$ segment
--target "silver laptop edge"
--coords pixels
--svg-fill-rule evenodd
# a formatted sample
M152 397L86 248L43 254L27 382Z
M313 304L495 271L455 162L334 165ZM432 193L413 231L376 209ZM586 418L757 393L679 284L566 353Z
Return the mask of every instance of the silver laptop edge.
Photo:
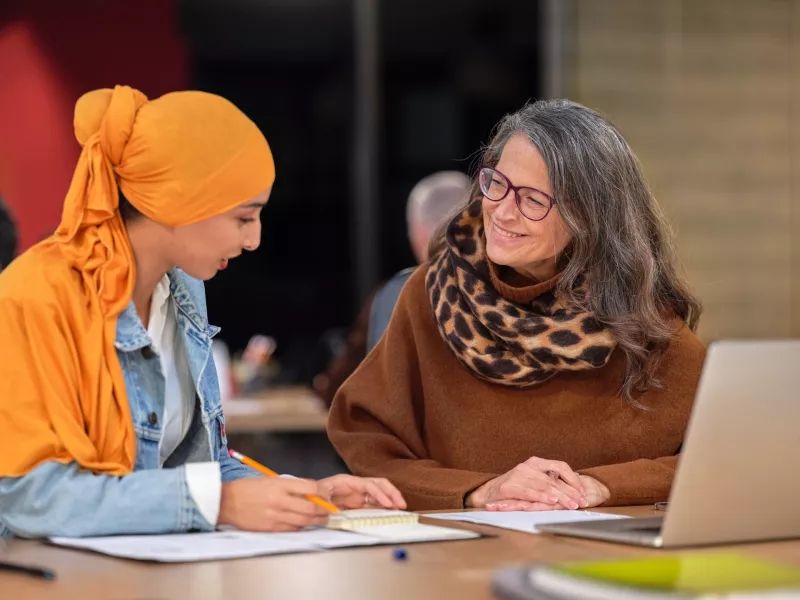
M543 532L654 547L677 547L794 538L800 537L800 480L795 470L800 460L800 340L774 341L722 341L711 344L704 365L670 497L668 515L651 519L630 519L542 525L537 528Z

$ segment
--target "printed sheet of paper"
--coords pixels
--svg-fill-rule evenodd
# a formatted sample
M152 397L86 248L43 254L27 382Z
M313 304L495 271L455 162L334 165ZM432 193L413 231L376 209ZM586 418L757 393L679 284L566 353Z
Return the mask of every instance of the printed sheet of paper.
M318 551L339 548L446 540L479 538L480 534L464 530L418 524L397 524L372 527L357 533L323 528L317 528L291 533L256 533L231 530L202 533L97 537L93 538L51 538L50 542L56 545L87 550L122 558L162 562L188 562L229 559L278 554Z
M50 542L56 545L89 550L116 557L163 562L187 562L241 558L266 555L316 551L343 547L366 546L382 543L379 539L354 533L324 529L311 529L293 533L256 533L237 531L220 531L205 533L97 537L93 538L51 538Z
M587 511L566 511L512 512L475 511L466 512L427 514L425 517L446 520L452 520L492 526L506 529L531 533L538 533L537 526L543 524L588 521L608 519L630 518L626 516Z

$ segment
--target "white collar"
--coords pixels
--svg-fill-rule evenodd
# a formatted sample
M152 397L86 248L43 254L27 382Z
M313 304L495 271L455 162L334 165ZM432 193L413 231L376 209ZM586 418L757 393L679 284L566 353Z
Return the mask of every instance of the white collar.
M168 275L165 274L159 281L154 290L151 300L151 314L162 309L169 299L170 293L170 281Z

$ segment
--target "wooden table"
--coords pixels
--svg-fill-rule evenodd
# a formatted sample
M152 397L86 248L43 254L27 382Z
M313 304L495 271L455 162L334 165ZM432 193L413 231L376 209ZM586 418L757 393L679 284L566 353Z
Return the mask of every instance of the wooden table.
M226 423L226 429L229 434L247 433L259 433L324 431L327 423L327 411L322 400L310 389L302 386L269 389L252 397L234 399L225 403L223 407Z
M14 600L196 600L298 599L331 600L386 599L421 600L447 598L466 600L491 598L489 584L494 570L501 566L534 562L662 555L668 551L641 549L627 546L545 535L536 535L452 522L453 526L475 529L498 537L475 540L408 545L408 561L399 562L392 559L392 547L388 546L215 562L166 565L115 559L91 553L57 548L30 541L12 540L2 558L27 563L34 563L56 569L58 581L46 582L25 576L0 573L0 598ZM725 547L800 566L800 540ZM650 516L654 513L648 506L604 511L639 516Z

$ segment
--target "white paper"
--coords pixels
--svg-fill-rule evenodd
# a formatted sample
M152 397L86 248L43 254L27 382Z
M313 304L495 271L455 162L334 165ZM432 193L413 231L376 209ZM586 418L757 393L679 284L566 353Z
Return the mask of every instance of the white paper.
M318 528L289 533L257 533L232 530L185 534L98 537L90 538L51 538L50 542L57 545L93 551L115 557L162 562L189 562L230 559L267 555L303 552L312 552L338 548L459 539L469 539L481 536L475 532L418 524L398 524L373 527L355 532Z
M381 542L376 538L347 532L324 529L314 529L293 533L258 533L235 531L219 531L207 533L102 537L88 538L50 538L51 544L89 550L117 557L164 562L187 562L241 558L266 555L316 551L332 548L371 545Z
M630 518L626 516L586 511L543 511L531 512L513 511L505 512L483 511L448 513L425 514L426 518L461 521L484 525L488 525L506 529L531 533L538 533L537 525L545 524L602 520L609 519Z

